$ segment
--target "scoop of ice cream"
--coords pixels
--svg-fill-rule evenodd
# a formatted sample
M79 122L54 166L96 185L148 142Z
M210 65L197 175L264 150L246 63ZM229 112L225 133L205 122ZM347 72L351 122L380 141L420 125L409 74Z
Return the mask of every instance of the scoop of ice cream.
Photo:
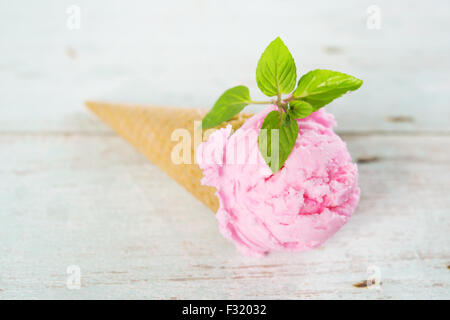
M344 142L334 133L333 128L336 124L333 116L321 109L304 119L298 120L299 134L294 147L284 165L277 173L273 174L261 155L258 146L258 133L266 115L277 107L271 106L246 121L242 127L232 134L231 126L218 130L199 146L197 153L197 160L204 173L202 184L216 187L220 205L216 215L221 233L233 242L242 253L250 255L262 255L276 250L301 251L319 246L342 227L351 216L359 200L359 189L357 185L357 166L353 164Z

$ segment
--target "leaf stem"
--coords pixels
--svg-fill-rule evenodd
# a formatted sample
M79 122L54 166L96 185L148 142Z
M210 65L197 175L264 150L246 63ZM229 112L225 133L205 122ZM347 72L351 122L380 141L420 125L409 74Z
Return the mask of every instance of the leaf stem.
M249 101L250 104L270 104L274 103L274 101Z
M285 99L284 98L284 102L286 102L286 103L295 99L299 97L295 97L291 95L291 96Z

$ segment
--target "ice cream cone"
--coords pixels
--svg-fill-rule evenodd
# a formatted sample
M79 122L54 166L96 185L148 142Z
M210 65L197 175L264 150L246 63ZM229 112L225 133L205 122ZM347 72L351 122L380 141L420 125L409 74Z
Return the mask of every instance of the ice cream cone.
M220 207L215 193L217 189L207 186L202 186L200 182L203 172L195 162L194 121L200 121L206 113L207 109L180 108L134 105L88 101L85 105L124 138L132 144L151 161L208 207L215 212ZM180 142L171 140L172 133L177 129L186 129L191 135L191 163L176 164L172 159L172 150ZM236 131L251 115L249 114L240 114L219 127L223 127L230 123Z

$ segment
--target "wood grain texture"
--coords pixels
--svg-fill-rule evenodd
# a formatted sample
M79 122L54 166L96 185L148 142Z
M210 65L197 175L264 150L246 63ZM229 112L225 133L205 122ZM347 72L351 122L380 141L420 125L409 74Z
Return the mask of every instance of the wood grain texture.
M281 2L268 0L228 1L132 1L74 1L81 8L81 22L79 31L66 28L68 3L48 0L31 3L21 1L1 1L0 6L0 104L3 108L0 120L0 131L74 131L95 129L80 114L80 105L87 99L210 108L220 94L230 87L240 84L248 85L253 99L263 98L256 86L255 76L256 64L264 48L278 35L283 38L295 58L299 75L316 68L331 68L357 76L365 81L363 87L356 92L334 102L327 108L337 116L341 132L405 131L450 132L450 83L449 68L448 14L450 2L443 0L430 3L418 0L376 1L381 11L381 30L367 29L367 8L374 3L357 0L348 0L345 5L335 1L318 2L291 0ZM391 121L396 117L408 117L408 121ZM256 105L251 110L260 110Z
M390 299L450 299L450 199L448 195L450 176L450 93L448 25L449 1L377 0L382 20L380 31L366 28L367 8L373 2L350 0L345 2L288 0L172 1L105 0L64 2L50 0L32 1L0 1L0 298L125 299L265 298L288 299ZM361 203L348 224L319 249L299 254L274 253L263 259L243 258L220 234L213 214L86 110L82 102L89 99L209 108L225 89L240 84L249 86L253 99L261 98L254 77L257 60L268 42L280 35L293 53L300 74L315 68L330 68L360 77L366 82L361 89L327 106L339 122L339 130L360 170ZM368 278L367 267L377 267L381 274L381 290L354 287ZM69 30L66 26L68 5L74 3L81 8L81 29ZM67 266L80 266L82 287L78 290L67 289Z
M319 249L299 254L274 253L263 259L244 258L219 234L214 215L205 207L117 136L41 135L1 135L0 140L0 155L3 160L0 176L1 181L2 225L0 297L5 298L33 297L38 298L259 298L354 298L358 299L375 298L450 298L450 273L446 266L450 263L449 215L450 199L447 195L450 178L450 137L368 136L344 136L355 159L377 155L378 161L359 164L362 195L360 205L349 223ZM367 279L368 266L376 266L381 270L382 291L353 287L354 283ZM83 273L81 290L68 290L66 268L70 265L78 265Z

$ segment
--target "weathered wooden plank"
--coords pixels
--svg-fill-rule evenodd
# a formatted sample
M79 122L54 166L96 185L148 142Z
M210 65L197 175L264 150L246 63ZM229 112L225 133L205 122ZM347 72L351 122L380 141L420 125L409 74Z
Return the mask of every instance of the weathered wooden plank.
M450 138L446 136L344 136L354 159L359 159L361 202L354 216L340 232L317 250L298 254L276 253L262 259L242 257L219 233L212 213L147 161L130 146L116 136L78 135L12 135L0 135L0 213L2 236L0 244L0 298L294 298L400 298L450 298L450 239L447 232L450 228L448 186L450 179ZM383 284L380 291L353 287L354 283L368 278L367 269L370 265L379 268ZM81 268L81 290L68 290L66 269L72 264Z
M169 3L135 2L77 1L82 11L81 29L71 31L65 27L66 4L49 1L25 4L16 1L0 2L0 182L0 212L2 240L0 244L0 298L383 298L450 298L450 240L448 235L450 199L447 194L450 175L449 98L450 78L442 71L449 69L448 20L449 3L445 0L428 3L421 1L376 1L382 13L382 27L378 31L366 29L366 5L354 0L343 6L339 2L305 4L293 0L280 3L268 1L241 2L173 1ZM83 109L82 100L90 98L187 106L209 106L225 88L241 83L249 86L254 96L257 91L253 76L260 50L276 35L282 36L294 54L300 73L316 67L335 68L361 77L366 83L360 91L332 104L329 108L337 117L340 132L352 133L345 137L353 155L360 163L361 203L352 220L334 237L318 250L300 254L274 254L259 260L242 257L219 235L213 215ZM369 266L379 267L383 284L381 291L353 287L354 283L366 280ZM66 268L71 265L80 266L82 274L81 290L68 290Z
M0 109L0 131L14 131L39 132L44 131L71 132L104 130L84 117L82 102L90 98L180 106L210 107L225 89L238 84L248 85L255 99L259 97L254 77L257 60L265 46L277 35L281 36L294 54L300 74L317 67L341 70L364 79L365 85L357 92L333 103L328 109L335 114L342 132L398 131L403 132L450 132L450 79L448 74L450 50L447 31L450 2L443 0L430 2L405 0L397 1L380 0L376 3L381 11L381 30L370 30L366 24L368 3L355 0L347 1L345 5L335 1L320 2L284 1L239 1L129 1L76 1L81 10L81 29L71 30L66 27L67 3L48 0L24 5L21 1L4 1L0 3Z

